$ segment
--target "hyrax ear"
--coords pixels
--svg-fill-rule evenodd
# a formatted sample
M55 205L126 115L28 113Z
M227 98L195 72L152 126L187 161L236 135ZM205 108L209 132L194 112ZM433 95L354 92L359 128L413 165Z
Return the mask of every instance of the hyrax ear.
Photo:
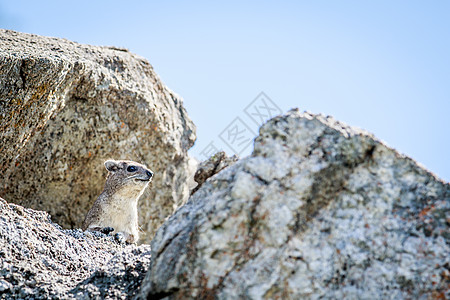
M118 162L114 160L106 160L104 164L106 169L110 172L116 172L119 168Z

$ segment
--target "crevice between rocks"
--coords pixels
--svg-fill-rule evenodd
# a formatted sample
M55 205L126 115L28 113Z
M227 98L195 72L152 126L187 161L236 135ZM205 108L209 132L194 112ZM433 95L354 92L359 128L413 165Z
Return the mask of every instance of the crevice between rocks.
M172 289L172 290L161 292L154 293L152 294L148 294L146 299L149 300L157 300L165 298L171 296L180 290L178 289Z

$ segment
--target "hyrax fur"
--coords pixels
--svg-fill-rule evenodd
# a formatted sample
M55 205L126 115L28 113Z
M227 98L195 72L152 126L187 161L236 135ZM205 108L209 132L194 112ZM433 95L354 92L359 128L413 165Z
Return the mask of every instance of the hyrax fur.
M113 231L117 238L128 243L135 243L139 240L137 205L138 200L153 177L153 172L144 165L132 161L122 160L107 160L104 164L109 173L107 177L103 192L99 196L86 216L83 225L83 230L96 231Z

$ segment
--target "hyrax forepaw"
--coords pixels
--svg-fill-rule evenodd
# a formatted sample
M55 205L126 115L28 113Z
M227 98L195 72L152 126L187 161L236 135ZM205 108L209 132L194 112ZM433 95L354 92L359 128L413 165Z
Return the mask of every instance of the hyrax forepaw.
M115 230L113 229L115 228L109 227L105 227L101 229L100 232L101 232L106 235L107 235Z
M124 232L119 232L115 234L114 237L118 243L119 242L121 244L131 244L136 243L135 235Z
M122 232L119 232L115 234L114 237L118 243L123 244L125 244L127 240L125 236Z

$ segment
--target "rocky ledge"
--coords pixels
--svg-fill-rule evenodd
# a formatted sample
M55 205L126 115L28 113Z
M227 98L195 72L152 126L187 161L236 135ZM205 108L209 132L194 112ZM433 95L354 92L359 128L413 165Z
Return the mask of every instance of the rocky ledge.
M116 299L125 298L132 298L138 289L150 264L150 247L146 245L136 246L130 245L125 247L115 242L113 237L104 235L100 233L85 233L80 230L64 230L58 225L51 222L50 217L46 212L38 211L11 204L0 198L0 299L18 298L27 299L70 299L81 298L86 299L112 297Z

